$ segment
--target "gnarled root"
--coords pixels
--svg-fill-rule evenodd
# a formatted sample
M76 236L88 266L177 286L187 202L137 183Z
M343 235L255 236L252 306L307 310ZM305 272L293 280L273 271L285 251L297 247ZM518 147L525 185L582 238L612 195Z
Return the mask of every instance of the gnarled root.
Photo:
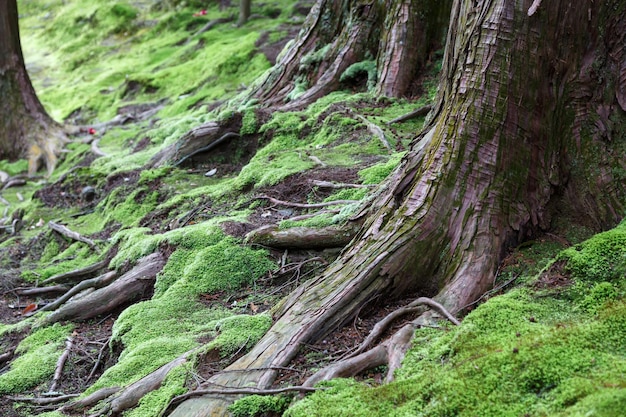
M425 321L425 315L421 315L413 321L407 324L382 343L367 351L365 349L378 339L397 317L418 311L424 306L430 307L455 325L460 325L459 321L446 310L442 305L427 297L421 297L408 305L392 312L376 324L372 331L355 352L344 359L320 370L306 380L303 386L310 387L322 381L340 377L349 377L354 376L365 370L382 365L388 365L388 370L385 382L391 382L395 371L400 365L411 343L415 329Z
M163 255L157 252L140 259L135 267L115 281L105 287L96 290L76 300L65 304L44 319L44 323L51 324L61 321L68 320L79 321L88 319L110 311L123 303L130 301L141 295L153 285L157 274L163 268L165 261Z

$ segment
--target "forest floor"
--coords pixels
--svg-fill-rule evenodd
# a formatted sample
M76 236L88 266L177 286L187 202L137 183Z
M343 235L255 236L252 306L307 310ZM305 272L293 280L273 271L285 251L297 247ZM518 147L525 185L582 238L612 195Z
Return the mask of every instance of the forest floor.
M348 224L401 159L424 122L424 116L394 124L389 122L433 101L441 55L434 56L412 98L382 100L368 94L364 77L349 81L336 92L299 111L271 114L235 99L274 63L280 50L298 31L306 15L305 2L278 1L253 4L254 19L243 29L232 25L237 7L210 6L207 15L198 16L199 5L160 10L150 2L118 3L79 0L51 5L46 1L21 2L23 40L32 81L48 110L60 121L96 128L93 135L83 132L73 138L51 178L24 179L26 161L0 162L0 170L21 181L0 190L6 206L0 244L0 416L9 417L40 415L59 417L58 405L34 405L18 396L47 397L56 363L69 336L74 341L55 393L78 394L95 387L127 386L192 348L219 340L221 320L265 317L297 285L313 277L337 257L345 243L325 248L278 248L245 241L247 234L264 226L320 228ZM576 244L569 258L587 253L581 242L592 234L584 219L555 219L553 230L510 250L500 267L493 290L464 311L468 326L423 328L395 384L381 385L386 370L379 366L356 377L357 384L337 382L338 390L313 394L301 403L316 410L329 407L325 415L342 415L331 407L346 404L348 415L390 415L389 410L432 407L422 415L462 415L458 404L477 403L464 415L482 415L483 406L499 395L501 407L489 415L522 415L529 410L561 410L623 383L623 341L611 342L612 334L602 334L606 351L593 345L593 366L586 356L590 344L575 338L609 316L595 313L623 305L624 283L608 273L594 281L575 282L563 259L553 264L556 255ZM59 297L59 292L26 296L21 290L40 288L45 279L100 263L90 276L112 271L127 273L138 259L155 251L168 261L151 289L103 314L59 326L38 326L42 307ZM300 385L310 374L358 346L380 319L419 296L406 293L400 300L372 299L342 326L314 344L303 347L288 368L280 370L275 386ZM243 115L232 127L243 137L189 158L178 166L144 169L155 153L193 129L215 119L228 120L229 112ZM245 353L260 336L245 334L227 348L210 350L162 387L165 404L176 395L192 390ZM51 230L49 221L61 224L95 242L95 248ZM220 287L208 281L249 269L256 272ZM126 412L128 417L157 415L147 400ZM617 251L597 270L618 269L625 258ZM382 128L391 146L386 147L369 129L365 120ZM414 317L406 316L387 329L385 337ZM125 118L124 123L106 125L117 116ZM36 340L45 331L52 341ZM209 22L224 21L203 32ZM344 202L334 206L319 206L338 200ZM95 155L94 143L106 156ZM43 373L30 372L36 367L46 367ZM579 374L590 380L579 384Z

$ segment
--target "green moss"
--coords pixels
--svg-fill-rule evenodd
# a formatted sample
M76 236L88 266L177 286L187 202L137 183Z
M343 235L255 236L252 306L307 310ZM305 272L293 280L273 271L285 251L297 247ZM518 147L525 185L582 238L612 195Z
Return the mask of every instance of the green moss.
M238 400L228 407L228 410L232 413L233 417L259 417L267 415L272 412L275 415L281 415L286 409L289 403L289 398L284 396L269 396L251 395Z
M175 282L184 280L186 286L196 294L221 290L232 290L251 283L275 265L268 260L266 251L260 250L253 250L247 247L240 246L233 238L226 237L217 243L198 250L178 249L182 251L172 259L172 264L168 263L159 276L155 292L159 294L167 289Z
M613 282L622 279L626 274L626 223L622 222L619 226L606 232L595 235L594 237L582 243L564 251L560 259L567 261L567 270L571 272L574 277L584 281L609 281Z
M217 349L223 357L229 356L237 352L252 348L260 338L264 335L271 326L272 320L271 316L267 314L261 314L257 315L237 315L224 318L217 323L217 328L220 334L208 346Z
M248 135L256 133L258 129L257 122L257 118L255 113L253 109L249 109L244 111L242 119L242 126L240 130L240 135Z
M363 75L367 76L367 89L369 90L373 89L376 85L377 79L377 69L375 60L366 60L355 63L351 65L341 74L340 78L340 82L352 81Z
M0 375L0 394L22 392L44 382L53 375L58 358L61 353L65 340L73 329L72 325L62 326L56 323L55 325L37 330L23 340L16 349L15 353L19 355L11 364L11 369L7 372Z
M404 155L404 153L395 153L385 162L377 164L359 171L359 176L361 177L363 184L378 184L382 182L398 165L401 159Z

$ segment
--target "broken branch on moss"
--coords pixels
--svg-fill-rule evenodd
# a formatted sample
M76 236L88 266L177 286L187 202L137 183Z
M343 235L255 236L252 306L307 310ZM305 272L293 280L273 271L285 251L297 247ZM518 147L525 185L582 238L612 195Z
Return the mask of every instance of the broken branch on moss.
M100 253L100 251L95 242L83 236L78 233L71 230L65 226L51 221L50 220L48 224L51 229L60 234L71 239L81 242L85 243L95 251Z

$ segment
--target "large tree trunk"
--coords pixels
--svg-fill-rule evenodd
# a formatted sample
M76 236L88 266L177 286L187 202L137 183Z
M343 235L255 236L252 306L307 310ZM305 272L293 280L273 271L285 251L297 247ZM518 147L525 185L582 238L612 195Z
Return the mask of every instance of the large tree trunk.
M578 3L564 0L540 1L522 0L456 0L453 5L438 102L426 131L415 139L412 147L374 205L363 228L342 255L321 276L300 286L275 311L275 324L253 350L228 368L248 371L219 374L210 380L220 385L270 387L277 373L270 368L288 365L302 343L310 343L353 317L364 303L379 294L394 295L414 291L434 297L453 313L457 313L492 286L495 270L506 248L541 230L549 229L551 216L558 207L567 207L599 230L616 223L624 211L623 154L626 138L625 92L626 78L626 4L617 0ZM186 401L171 414L177 417L223 415L226 400L211 396ZM283 95L280 80L274 80L275 89L267 91L268 98ZM306 40L304 36L288 54L296 59ZM389 10L400 10L410 3L397 1ZM313 12L313 19L319 19L322 0ZM282 66L287 69L293 63L282 60ZM359 29L352 27L346 31L354 34ZM349 45L351 36L343 39Z
M65 138L61 128L48 115L36 95L25 68L20 42L18 26L18 14L16 0L0 0L0 155L0 159L14 159L25 156L29 157L29 173L34 175L40 161L45 163L50 175L56 163L57 155Z

